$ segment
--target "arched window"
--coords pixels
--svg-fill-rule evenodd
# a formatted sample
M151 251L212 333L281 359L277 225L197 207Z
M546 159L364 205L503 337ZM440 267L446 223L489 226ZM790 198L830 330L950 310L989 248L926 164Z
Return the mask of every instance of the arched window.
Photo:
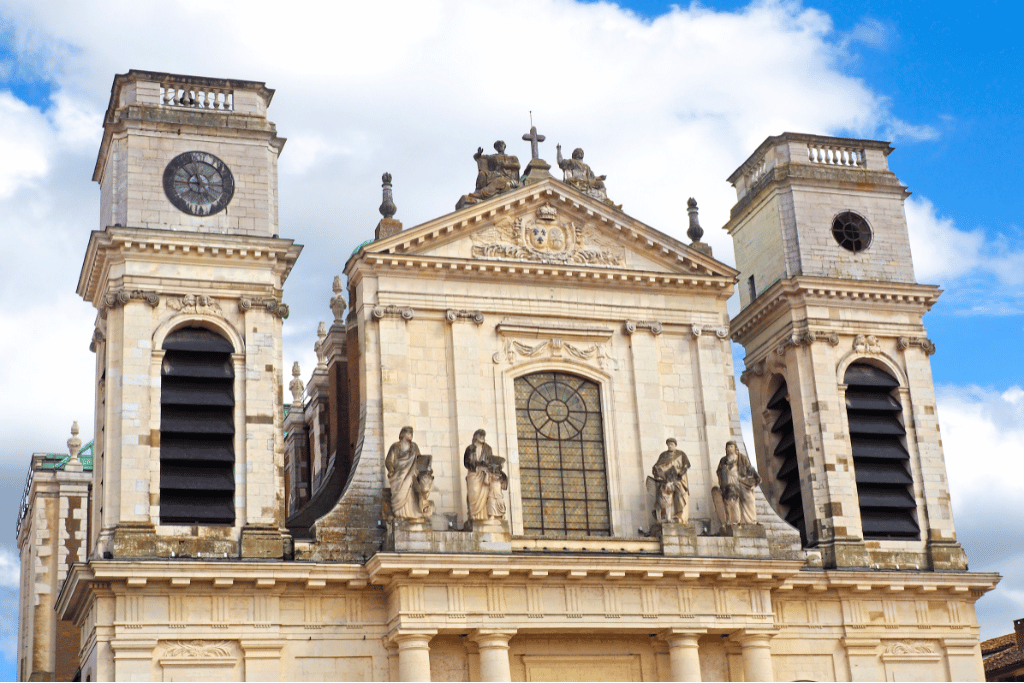
M884 371L865 363L853 363L845 373L848 422L864 539L919 538L920 532L916 517L916 503L913 492L913 480L909 467L909 455L904 444L906 432L899 418L902 413L902 407L897 397L898 381Z
M234 524L234 376L231 358L233 347L224 337L204 328L188 327L169 334L163 345L165 352L161 374L160 477L160 519L162 524Z
M592 381L566 373L542 372L515 379L516 411L524 532L528 535L558 535L563 536L610 535L604 439L599 386Z
M808 542L805 523L800 476L798 462L792 412L790 407L787 384L784 380L769 400L766 407L773 418L771 430L778 440L772 452L778 466L776 477L782 488L778 503L786 509L784 519L797 528L801 536L802 543L806 546Z

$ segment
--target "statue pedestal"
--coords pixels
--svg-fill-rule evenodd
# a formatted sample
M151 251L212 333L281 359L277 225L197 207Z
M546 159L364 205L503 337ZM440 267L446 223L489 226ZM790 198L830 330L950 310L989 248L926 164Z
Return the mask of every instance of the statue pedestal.
M701 537L698 541L699 554L704 556L759 558L771 558L771 552L767 537L767 531L765 527L759 524L735 524L723 526L717 536L711 537Z
M408 551L417 552L430 552L434 550L434 533L430 521L425 519L415 520L396 518L388 522L388 537L386 541L386 548L398 552Z
M660 536L662 544L662 553L667 556L696 555L697 547L698 525L694 523L681 524L674 522L664 522L651 526L652 535Z
M507 520L470 521L470 528L473 540L474 549L479 552L511 552L511 533Z

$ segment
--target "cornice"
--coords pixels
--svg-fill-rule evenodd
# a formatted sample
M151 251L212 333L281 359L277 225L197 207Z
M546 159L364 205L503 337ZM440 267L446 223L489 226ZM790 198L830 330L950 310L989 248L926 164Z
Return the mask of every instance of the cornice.
M85 255L77 289L79 295L88 301L96 302L101 294L99 289L111 262L133 258L144 260L195 260L227 262L268 263L278 269L283 284L304 247L289 239L258 237L248 235L220 234L134 228L109 227L101 231L93 231Z
M738 343L744 344L752 329L779 311L801 305L820 303L849 302L853 304L880 304L904 307L925 313L935 304L942 292L937 286L908 283L845 280L799 276L794 278L777 281L737 315L732 321L730 327L731 338Z
M597 266L565 265L528 262L512 262L415 255L367 253L357 261L349 261L345 273L351 282L357 282L368 269L376 273L399 271L407 273L433 274L447 278L472 279L496 279L508 283L510 279L521 279L533 282L540 280L569 282L583 286L593 286L631 288L641 286L645 289L691 287L727 299L732 293L735 282L732 276L721 276L618 269L613 269Z

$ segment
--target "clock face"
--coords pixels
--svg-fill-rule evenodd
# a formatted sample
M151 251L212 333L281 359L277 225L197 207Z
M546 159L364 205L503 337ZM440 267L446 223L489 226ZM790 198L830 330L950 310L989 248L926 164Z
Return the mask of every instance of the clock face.
M225 208L231 200L234 190L234 181L230 170L225 163L212 154L199 151L190 151L178 155L166 167L163 178L165 194L174 206L186 213L197 216L207 216L217 213Z

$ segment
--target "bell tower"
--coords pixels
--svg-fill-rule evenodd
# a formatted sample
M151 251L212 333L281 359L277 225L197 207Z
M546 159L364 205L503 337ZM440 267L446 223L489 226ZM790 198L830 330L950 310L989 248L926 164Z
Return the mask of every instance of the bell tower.
M257 82L203 78L133 70L115 77L94 175L101 188L100 227L90 238L77 292L98 310L92 348L96 354L97 392L94 498L89 557L282 557L288 544L282 491L281 332L289 308L282 301L283 285L302 248L278 236L277 160L285 141L266 116L274 91Z
M940 294L939 288L915 281L903 202L909 193L888 167L889 143L788 133L767 139L729 178L738 195L726 228L733 239L740 279L741 312L731 323L732 338L746 348L744 382L748 387L755 428L755 448L767 498L784 518L799 529L805 546L821 550L824 566L902 569L966 569L966 556L956 540L936 414L929 356L936 351L921 321Z

